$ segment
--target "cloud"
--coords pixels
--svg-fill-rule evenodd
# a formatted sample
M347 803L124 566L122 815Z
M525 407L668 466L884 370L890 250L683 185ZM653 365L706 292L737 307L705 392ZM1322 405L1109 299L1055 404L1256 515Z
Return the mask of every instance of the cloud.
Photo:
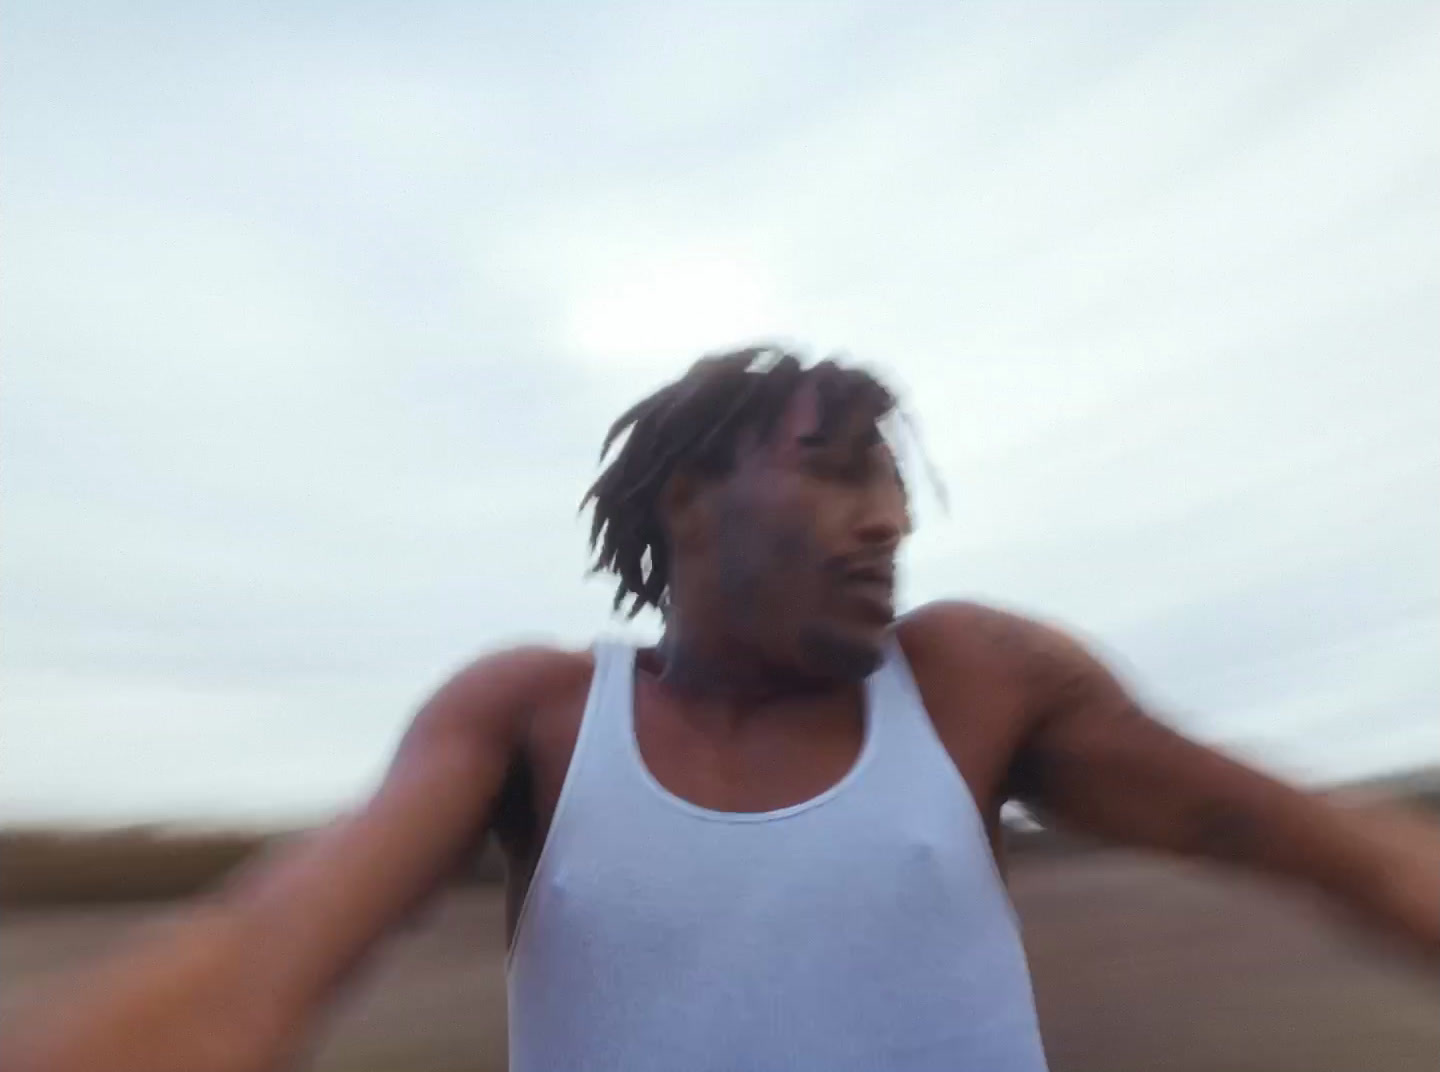
M1430 726L1439 691L1438 449L1429 408L1440 384L1440 326L1431 311L1440 274L1440 125L1432 107L1440 16L1425 6L1354 3L1309 10L1225 5L759 4L428 7L420 15L364 6L267 17L197 4L150 16L34 7L12 15L4 117L6 389L0 399L5 466L0 666L9 758L1 803L7 815L207 816L327 810L366 787L423 692L472 653L522 634L579 642L610 623L607 585L588 580L577 504L612 416L705 349L765 333L846 349L891 371L908 396L956 504L948 519L927 505L909 560L912 598L974 593L1074 622L1196 733L1317 778L1440 757Z

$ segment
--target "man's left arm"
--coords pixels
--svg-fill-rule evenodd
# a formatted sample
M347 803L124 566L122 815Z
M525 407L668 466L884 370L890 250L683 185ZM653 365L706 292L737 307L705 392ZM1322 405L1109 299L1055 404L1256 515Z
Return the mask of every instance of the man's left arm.
M1114 675L1078 643L1047 627L1015 620L1022 637L1029 717L1012 771L1010 791L1015 798L1066 827L1110 841L1225 862L1317 889L1382 928L1398 934L1440 956L1440 828L1431 820L1397 807L1348 807L1287 785L1179 734L1148 714Z

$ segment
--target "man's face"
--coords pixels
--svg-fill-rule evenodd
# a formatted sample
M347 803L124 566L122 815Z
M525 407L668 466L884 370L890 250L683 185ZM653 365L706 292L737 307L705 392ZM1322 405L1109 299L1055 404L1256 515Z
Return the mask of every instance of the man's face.
M909 527L906 497L893 456L872 418L862 413L831 421L822 438L815 387L809 383L800 388L769 440L742 445L733 472L707 492L714 532L707 543L728 627L743 641L757 645L767 659L810 676L862 678L879 664L885 635L894 615L895 554Z

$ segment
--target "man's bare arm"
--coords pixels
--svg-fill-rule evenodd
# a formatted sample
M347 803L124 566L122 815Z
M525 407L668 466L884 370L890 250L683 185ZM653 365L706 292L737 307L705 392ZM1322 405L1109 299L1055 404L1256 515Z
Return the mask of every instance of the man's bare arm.
M1010 795L1063 826L1113 842L1224 862L1318 889L1381 927L1401 934L1433 953L1440 953L1440 829L1429 819L1394 807L1348 808L1283 783L1177 733L1144 711L1123 684L1083 647L1056 630L993 610L985 626L1011 655L1025 695L1025 722L1011 773ZM973 609L963 619L973 629Z
M173 922L88 975L65 980L7 1027L0 1063L2 1072L131 1072L258 1072L283 1066L302 1044L326 1001L377 940L443 880L483 828L521 739L528 710L560 655L530 648L491 656L460 673L427 703L410 727L380 788L363 808L258 862Z

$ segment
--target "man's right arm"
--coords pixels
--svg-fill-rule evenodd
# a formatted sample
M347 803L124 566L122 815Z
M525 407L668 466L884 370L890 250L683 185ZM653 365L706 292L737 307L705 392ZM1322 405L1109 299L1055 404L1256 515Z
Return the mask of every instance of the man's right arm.
M446 684L415 717L380 788L359 810L245 868L224 887L98 970L59 984L5 1028L0 1072L259 1072L280 1067L297 1052L327 1000L376 942L446 878L486 825L508 769L521 746L530 712L571 656L543 649L518 649L481 659Z

